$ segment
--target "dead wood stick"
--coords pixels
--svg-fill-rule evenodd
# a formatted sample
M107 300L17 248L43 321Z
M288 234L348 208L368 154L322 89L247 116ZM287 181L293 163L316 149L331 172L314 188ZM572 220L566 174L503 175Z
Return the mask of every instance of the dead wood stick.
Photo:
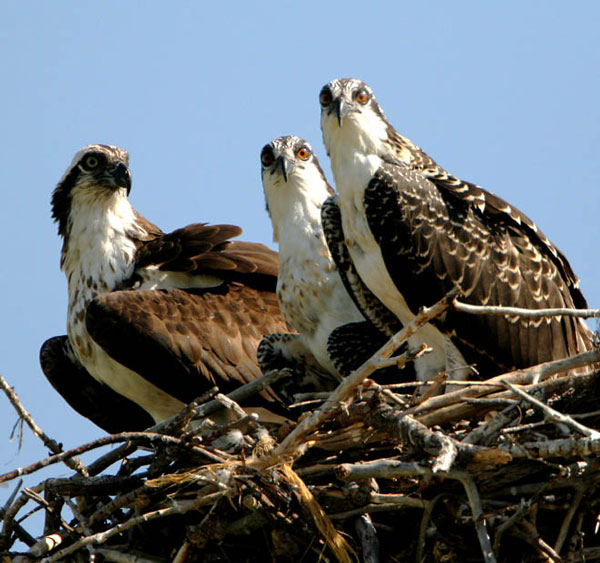
M108 452L93 462L89 464L88 468L90 476L94 476L97 475L116 462L123 459L130 454L137 450L138 445L127 441L126 443Z
M533 524L526 520L522 520L520 524L523 530L519 536L526 541L538 549L540 554L557 563L561 563L562 559L554 549L550 546L541 538L537 529Z
M537 379L536 375L543 374L542 380L555 373L572 369L600 361L600 350L590 351L567 359L551 362L523 370L520 372L527 375L522 378L505 378L506 381L523 385L525 390L540 389L549 394L579 384L583 385L597 377L596 373L574 374L545 381L538 384L529 383ZM465 418L485 412L481 405L477 406L471 404L459 403L450 405L416 416L419 420L428 426L443 424L460 419ZM489 398L510 398L512 394L507 391L492 394ZM483 394L491 392L482 388L477 394ZM470 393L468 388L460 393ZM456 403L456 395L452 402ZM499 376L497 379L501 380L503 376ZM435 397L431 400L439 398ZM407 409L407 413L411 410Z
M122 493L124 489L131 489L135 487L139 487L142 483L142 479L139 475L133 476L121 476L104 475L97 477L84 477L76 476L68 478L50 478L45 481L46 490L61 495L77 496L96 495L115 495L118 493Z
M334 470L337 478L343 481L359 481L374 478L392 479L400 477L427 476L434 476L432 468L428 466L415 462L403 462L395 460L385 459L378 460L360 463L345 463L337 465ZM451 470L437 476L443 478L449 478L457 480L461 480L465 474L463 471Z
M104 561L107 561L117 563L156 563L156 560L142 557L138 555L134 555L120 552L112 549L98 548L93 548L91 552L102 556Z
M392 478L421 475L434 476L433 468L413 462L403 462L385 459L362 463L352 464L347 463L338 465L335 470L336 476L343 481L357 481L372 478ZM479 494L472 478L466 471L450 470L437 476L445 477L460 481L464 486L470 506L485 563L492 563L496 561L483 515Z
M161 444L183 448L191 452L204 456L217 463L223 462L224 458L216 455L203 447L189 444L183 441L173 437L161 434L144 432L122 432L124 433L106 436L96 440L64 452L51 456L25 467L19 468L10 472L0 475L0 483L14 479L14 478L32 473L42 468L65 460L76 455L111 444L125 441L136 440L142 443Z
M428 505L429 501L411 497L403 494L384 493L370 493L369 497L369 501L375 505L384 504L389 504L397 506L419 508L423 509Z
M419 532L415 557L415 562L420 563L424 560L425 540L427 531L427 527L436 504L444 496L441 494L437 494L434 498L430 500L426 506L422 516L419 528Z
M570 438L536 442L530 442L508 446L500 444L499 448L506 451L515 458L521 458L530 456L543 459L555 457L588 456L594 454L600 453L600 440L596 438L576 438L572 437Z
M44 563L53 563L61 560L68 555L84 547L94 544L101 544L111 537L131 528L152 520L176 514L183 514L209 504L212 504L224 496L225 492L217 492L186 502L175 502L174 506L160 509L137 516L115 526L103 532L101 532L85 537L66 548L41 561Z
M405 414L413 414L417 415L432 410L462 402L463 398L483 395L493 391L492 384L497 384L498 388L502 388L504 380L519 385L529 384L537 380L544 380L557 373L592 364L600 361L600 349L575 355L569 358L547 362L528 368L507 373L491 378L485 382L474 384L470 387L449 392L440 396L432 397L417 406L407 410Z
M14 519L16 515L21 509L24 506L29 502L30 498L28 495L22 492L19 497L11 506L6 508L3 518L2 532L0 534L0 541L9 534L13 527L17 524ZM38 493L43 491L44 483L40 483L34 487L30 487L29 490L34 491Z
M584 488L580 486L575 489L575 495L566 514L562 524L557 538L554 547L555 552L559 554L567 537L568 532L573 518L583 498Z
M481 504L481 500L477 488L473 479L470 475L465 474L459 480L463 485L468 499L478 538L485 563L496 563L496 558L492 546Z
M384 430L400 442L407 442L419 449L436 457L432 466L433 473L449 471L458 454L461 444L439 431L434 432L411 416L399 413L393 409L384 407L376 410L371 414L367 416L367 421L371 426Z
M49 437L34 420L30 413L27 411L12 387L8 383L0 373L0 388L3 390L10 402L18 413L19 417L23 419L32 431L34 435L38 437L49 450L55 454L61 453L63 450L57 441ZM89 475L85 466L77 457L71 457L64 460L67 466L82 475L87 476Z
M414 320L397 333L372 356L350 375L342 381L322 406L307 417L267 456L262 457L258 462L261 467L280 462L282 457L295 457L303 449L301 445L305 438L309 434L329 418L338 405L348 399L359 385L370 375L377 370L379 361L390 357L392 353L422 326L448 309L452 300L460 291L456 288L431 307L422 310L415 316ZM413 359L414 355L406 353L398 357L399 362L402 357L405 364Z
M362 559L363 563L379 563L379 542L376 530L370 517L368 514L362 514L355 519L355 527L360 543L362 550Z
M452 305L455 310L471 314L484 315L497 315L516 316L528 318L544 318L556 316L566 316L586 318L600 317L600 309L582 309L560 308L538 309L530 309L513 307L497 306L482 306L469 304L455 300Z
M36 541L20 524L13 522L12 528L20 541L31 547ZM19 491L22 484L22 480L20 479L2 508L0 508L0 518L4 518L7 512L13 503Z
M491 418L491 419L469 433L462 441L462 443L476 444L487 441L497 434L499 431L515 419L515 415L510 415L517 405L511 405Z
M600 433L588 427L577 422L567 415L565 415L545 404L529 394L508 382L504 382L504 385L520 397L542 412L547 419L557 423L563 424L580 433L585 436L597 439L600 438Z
M352 509L336 513L328 514L329 520L344 520L365 514L396 511L397 510L405 508L402 504L392 503L385 504L381 503L382 504L368 504Z

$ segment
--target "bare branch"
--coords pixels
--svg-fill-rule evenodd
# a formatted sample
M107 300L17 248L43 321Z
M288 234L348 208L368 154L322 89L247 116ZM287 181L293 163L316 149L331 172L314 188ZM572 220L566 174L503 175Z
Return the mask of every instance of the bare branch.
M12 387L8 383L0 373L0 388L2 389L20 417L25 421L32 431L34 435L38 437L49 450L56 454L63 452L62 448L57 441L49 437L37 424L29 412L27 411ZM89 475L86 468L78 458L72 456L64 459L64 463L69 467L82 475L87 476Z
M583 318L589 318L600 317L600 309L579 309L563 308L541 309L529 309L513 307L495 306L482 306L469 304L455 300L453 304L453 308L461 312L480 315L491 315L514 316L529 318L547 318L557 316L567 316Z

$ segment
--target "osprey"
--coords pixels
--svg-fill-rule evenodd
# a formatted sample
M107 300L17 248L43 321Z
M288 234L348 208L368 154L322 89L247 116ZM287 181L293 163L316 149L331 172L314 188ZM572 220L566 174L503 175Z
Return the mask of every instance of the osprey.
M586 308L586 302L578 287L578 280L565 257L546 237L528 217L500 198L477 186L449 174L425 153L391 126L368 86L358 79L337 79L325 85L320 93L322 131L339 193L340 223L329 228L341 230L352 261L364 283L404 323L409 322L420 307L433 304L457 284L462 289L464 301L472 304L512 306L535 309L560 307ZM537 319L497 316L475 316L451 311L439 322L425 327L408 344L427 342L433 349L416 367L419 379L427 379L454 364L463 377L468 371L460 367L475 363L484 376L569 356L591 348L592 334L583 321L570 317Z
M114 146L90 145L79 151L52 194L52 214L63 242L60 265L68 280L67 336L53 338L43 344L40 355L43 371L52 384L75 409L109 432L144 428L178 413L185 404L216 384L224 393L261 375L255 351L264 334L288 329L278 309L276 294L277 254L262 244L229 240L242 232L239 226L194 224L166 234L135 211L128 199L131 183L127 151ZM264 390L261 405L276 406L277 397L271 390Z
M370 310L377 310L380 305L362 284L354 271L338 272L329 250L321 224L321 208L324 201L334 192L327 181L309 143L297 136L283 136L275 139L263 147L261 154L261 173L267 209L273 225L273 240L279 244L279 272L277 291L280 308L285 319L299 334L273 334L265 337L258 348L259 363L264 370L288 364L317 361L316 372L320 368L333 376L346 375L366 359L394 333L386 324L380 333L360 311L361 302L370 298L373 302ZM395 327L399 324L390 311L380 311L381 315L387 315L387 322ZM345 345L351 340L352 346Z

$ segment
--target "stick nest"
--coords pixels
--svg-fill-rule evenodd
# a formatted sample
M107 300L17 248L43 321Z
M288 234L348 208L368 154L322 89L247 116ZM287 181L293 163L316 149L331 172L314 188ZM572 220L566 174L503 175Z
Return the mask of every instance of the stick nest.
M390 350L374 356L330 394L305 397L296 421L272 428L264 427L233 400L215 393L192 405L174 419L143 432L131 432L106 437L65 453L39 429L34 430L55 453L38 463L0 475L0 484L60 461L76 471L72 477L48 479L34 487L15 490L1 512L0 554L4 561L232 562L297 561L414 561L457 562L482 561L594 561L600 559L600 538L597 534L600 493L600 438L599 383L596 351L499 376L488 381L466 382L443 394L435 394L436 381L425 392L409 394L407 385L381 385L366 377L389 362ZM224 425L193 417L219 408L228 410L232 421ZM113 449L86 466L75 456L114 443ZM31 529L28 519L35 511L45 511L45 529ZM401 334L388 348L393 351L407 334ZM18 405L18 398L4 382L4 389ZM398 365L413 359L406 355L395 358Z

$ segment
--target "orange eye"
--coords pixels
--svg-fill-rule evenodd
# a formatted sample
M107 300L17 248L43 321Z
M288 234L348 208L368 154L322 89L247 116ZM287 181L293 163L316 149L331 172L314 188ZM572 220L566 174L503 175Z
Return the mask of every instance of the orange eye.
M297 157L301 159L302 160L306 160L308 159L310 155L310 151L309 150L306 146L302 146L297 152Z
M359 90L356 95L355 98L357 102L361 104L365 104L367 103L369 99L369 95L367 91L365 90Z
M320 102L322 106L326 106L329 105L332 101L332 95L328 88L326 88L321 91L320 96Z
M261 154L261 159L262 165L266 167L271 165L273 163L274 159L274 155L271 148L267 145L263 150Z

